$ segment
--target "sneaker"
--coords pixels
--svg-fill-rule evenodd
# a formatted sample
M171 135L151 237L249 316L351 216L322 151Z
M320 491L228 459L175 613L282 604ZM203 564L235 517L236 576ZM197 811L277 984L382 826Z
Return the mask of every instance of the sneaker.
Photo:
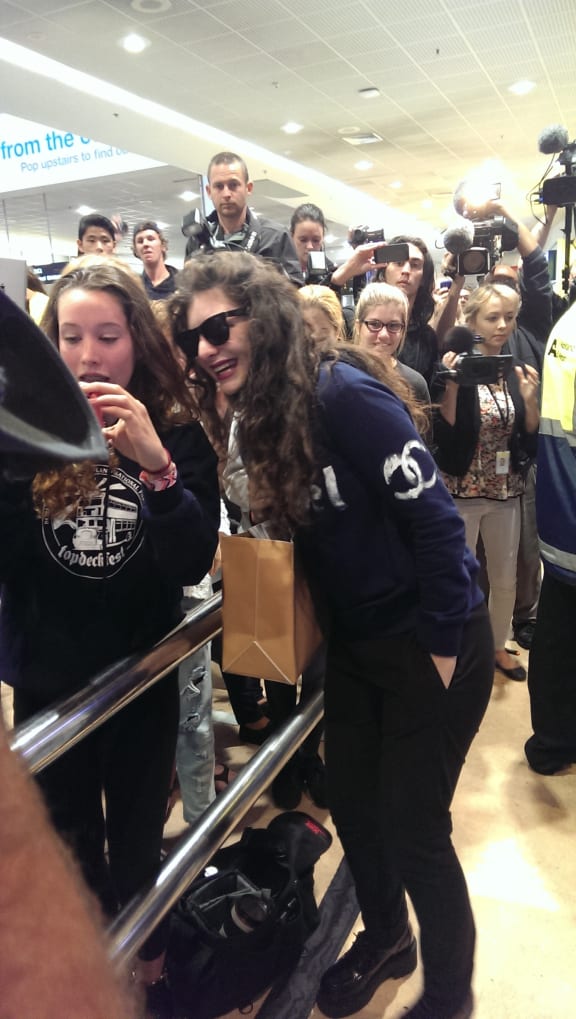
M340 1019L353 1014L366 1006L380 985L386 980L406 976L413 972L417 964L417 945L409 923L403 934L394 945L385 949L371 941L366 932L361 932L350 949L323 975L317 999L318 1006L329 1019Z
M298 758L294 757L283 767L273 780L271 787L271 794L275 805L284 810L293 810L299 805L303 790L303 781Z
M327 795L325 767L324 763L319 755L315 754L314 756L302 756L300 764L304 787L314 804L322 809L328 809L328 799Z
M468 1019L472 1016L474 1004L472 992L469 993L463 1003L455 1009L451 1006L443 1006L429 1002L431 1001L425 995L417 1002L415 1006L406 1013L403 1019Z

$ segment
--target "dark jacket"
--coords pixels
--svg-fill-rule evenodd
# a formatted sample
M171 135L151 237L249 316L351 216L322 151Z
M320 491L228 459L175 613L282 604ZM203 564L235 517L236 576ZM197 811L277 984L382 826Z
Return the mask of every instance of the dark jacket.
M511 353L521 362L529 364L541 373L545 349L552 323L552 299L553 293L549 273L547 258L539 247L523 259L522 268L520 275L521 304L517 325L501 352Z
M245 222L248 229L240 242L233 241L228 246L227 242L218 238L219 228L219 220L215 210L206 218L213 241L214 247L230 247L230 250L244 250L262 257L279 265L290 279L300 287L304 282L304 275L289 232L281 225L265 217L258 215L247 208ZM195 237L189 237L186 248L186 258L190 257L202 246Z
M480 406L477 386L460 386L457 401L455 425L448 424L437 407L434 413L433 427L434 456L441 470L454 477L463 477L467 472L473 459L480 433ZM509 441L512 470L523 474L537 454L537 433L528 433L525 428L525 408L515 373L513 369L506 380L515 411L515 418ZM436 381L432 387L432 404L439 403L444 386L441 382ZM514 364L522 364L516 359Z
M33 508L29 482L0 484L0 579L3 585L0 618L0 671L3 681L53 699L82 687L92 676L124 657L151 647L181 620L182 586L197 583L209 571L218 540L219 502L216 457L199 423L174 428L161 438L179 469L176 485L163 492L149 492L138 479L140 466L120 456L118 466L96 465L97 494L70 519L39 519Z
M408 326L406 337L398 357L399 361L413 369L423 376L429 387L431 382L438 359L438 341L434 329L427 323L419 323L411 321Z
M419 436L401 400L383 384L349 363L337 362L332 369L322 368L317 393L322 413L319 448L322 470L314 498L314 523L298 533L298 543L305 571L323 614L342 639L353 641L412 633L424 650L441 655L458 654L461 632L469 613L483 599L475 582L478 566L466 546L463 522L437 471L434 460Z

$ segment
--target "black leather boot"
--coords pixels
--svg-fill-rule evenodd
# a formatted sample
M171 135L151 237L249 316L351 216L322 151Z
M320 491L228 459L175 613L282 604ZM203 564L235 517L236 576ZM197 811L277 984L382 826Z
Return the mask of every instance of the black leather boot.
M323 975L317 999L318 1006L329 1019L339 1019L353 1014L366 1006L379 986L387 979L404 977L413 972L417 964L417 945L409 923L402 935L395 944L386 948L374 943L365 932L361 932L350 949Z

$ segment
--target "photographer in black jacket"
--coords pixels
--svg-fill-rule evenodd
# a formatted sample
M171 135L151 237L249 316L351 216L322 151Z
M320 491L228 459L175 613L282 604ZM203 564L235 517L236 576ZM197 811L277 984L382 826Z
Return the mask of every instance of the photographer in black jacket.
M227 248L231 250L243 250L260 256L278 264L288 277L299 286L303 285L304 278L292 240L287 230L278 223L254 213L248 206L248 198L253 189L246 164L239 155L229 152L221 152L212 157L208 166L206 191L214 206L214 211L204 220L200 221L192 214L186 217L183 223L183 231L188 238L185 256L187 261L196 251L214 248Z

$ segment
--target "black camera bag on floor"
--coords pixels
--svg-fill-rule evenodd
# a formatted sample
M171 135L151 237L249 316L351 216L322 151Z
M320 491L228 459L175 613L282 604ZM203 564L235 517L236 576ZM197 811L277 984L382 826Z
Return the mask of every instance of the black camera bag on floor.
M301 812L286 812L275 817L266 829L247 828L238 843L218 851L208 866L183 895L172 915L167 967L175 1014L180 1019L214 1019L232 1010L247 1007L278 979L288 974L296 965L308 937L318 924L318 911L313 889L313 866L332 841L330 833L313 818Z

